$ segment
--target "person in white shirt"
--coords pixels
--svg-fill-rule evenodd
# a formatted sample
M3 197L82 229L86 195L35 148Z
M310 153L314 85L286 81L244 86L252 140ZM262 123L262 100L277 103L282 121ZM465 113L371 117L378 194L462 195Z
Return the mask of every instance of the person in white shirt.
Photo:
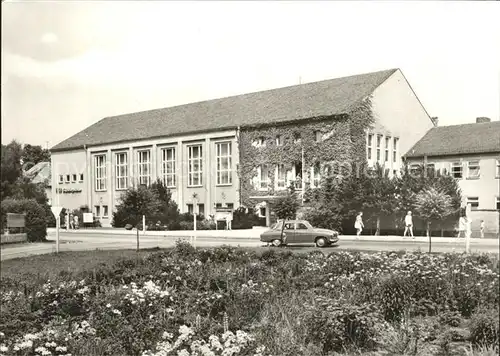
M408 231L410 236L413 238L414 238L412 228L413 224L412 219L412 212L410 211L409 210L405 218L405 223L404 238L406 235Z
M355 238L359 239L360 236L363 228L364 226L362 219L362 217L363 213L361 212L360 211L356 218L354 226L357 231L357 237Z
M457 237L458 238L460 238L463 231L463 237L465 237L466 231L466 220L464 216L461 216L459 220L459 231Z

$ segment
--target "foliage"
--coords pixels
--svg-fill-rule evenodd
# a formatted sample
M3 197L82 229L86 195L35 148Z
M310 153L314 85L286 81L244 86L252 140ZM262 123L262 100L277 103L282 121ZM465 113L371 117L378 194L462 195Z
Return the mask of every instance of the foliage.
M45 241L47 234L47 217L45 208L34 200L26 199L20 200L6 199L1 203L2 226L6 226L6 213L25 213L25 230L27 235L28 241L34 242L37 241Z
M423 190L416 195L415 200L415 208L421 218L427 221L428 226L436 222L440 222L450 215L452 214L452 198L443 192L433 187L431 187ZM429 236L429 226L427 233Z
M148 216L152 216L158 212L160 205L157 192L147 187L141 186L130 188L121 196L115 212L113 212L113 221L115 228L123 224L123 226L128 223L135 226L142 222L143 215Z
M493 346L498 348L500 339L499 328L500 328L499 313L498 309L483 309L478 311L472 316L469 327L471 335L471 342L476 345Z
M179 218L179 211L176 202L172 200L172 195L170 190L169 190L161 179L159 179L151 185L151 190L155 192L159 203L159 207L157 213L149 217L150 221L159 222L164 225L168 225L176 222Z
M456 319L466 294L477 301L473 306L473 320L481 320L480 314L488 316L491 321L471 322L471 336L474 330L491 330L480 325L493 325L498 311L498 268L484 255L397 253L365 253L336 251L327 256L322 253L303 254L270 249L249 250L225 246L212 249L196 248L180 240L174 249L136 253L109 251L76 252L34 257L24 261L3 261L0 300L2 310L0 342L4 354L14 354L13 347L24 348L17 354L35 354L35 348L44 347L54 354L125 355L171 354L185 348L184 355L199 355L192 350L203 347L219 355L224 348L215 347L225 334L233 353L226 349L227 355L298 356L334 355L338 352L353 352L350 354L438 355L436 342L453 351L465 338L457 339L449 327L439 325L439 320ZM390 308L400 311L398 318L385 317ZM463 312L460 316L461 325L465 325L467 317ZM403 303L398 303L401 293L405 293ZM40 268L51 264L51 269Z
M300 204L295 190L292 185L286 194L277 199L275 203L273 204L273 208L278 219L291 219L289 220L295 219L296 215L298 209Z
M252 208L248 210L243 207L241 207L233 211L233 219L231 228L234 230L239 229L250 229L254 226L265 226L265 218L259 218L257 214L256 215Z
M1 200L7 197L12 195L12 189L14 184L18 178L22 176L22 166L21 162L22 152L22 148L21 144L14 140L7 145L2 144L1 151L1 162L0 166L1 170Z
M29 169L35 165L41 162L50 162L51 158L50 153L47 149L43 149L40 145L33 145L27 144L24 145L21 158L23 163L23 168L25 171Z

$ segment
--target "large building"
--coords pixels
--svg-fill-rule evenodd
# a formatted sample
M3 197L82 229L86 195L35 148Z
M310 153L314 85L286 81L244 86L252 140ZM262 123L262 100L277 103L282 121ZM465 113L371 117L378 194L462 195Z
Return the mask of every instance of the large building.
M491 122L488 118L480 117L476 119L476 123L437 127L431 129L404 155L410 165L426 165L442 172L449 173L457 180L462 192L463 205L470 204L471 206L473 236L479 236L480 221L485 220L485 232L494 237L498 236L500 225L500 121Z
M367 161L371 164L378 162L394 173L400 170L402 154L415 144L434 124L402 73L398 68L384 71L346 77L148 111L105 118L52 148L53 203L71 209L87 204L104 226L110 226L112 214L123 191L139 184L149 184L158 178L164 180L182 212L197 212L207 215L213 213L217 206L254 208L270 222L272 217L269 207L276 195L292 181L300 191L318 183L325 162L340 162Z

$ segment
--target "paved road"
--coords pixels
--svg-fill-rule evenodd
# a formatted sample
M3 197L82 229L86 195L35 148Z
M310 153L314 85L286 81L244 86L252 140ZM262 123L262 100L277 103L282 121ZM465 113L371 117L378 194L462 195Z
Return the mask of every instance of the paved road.
M136 236L129 234L115 234L99 233L87 234L74 234L70 232L62 232L60 236L60 251L79 251L100 249L104 250L119 249L136 249ZM320 249L310 245L289 247L290 250L305 252L313 250L320 250L326 253L340 249L355 250L378 251L402 250L413 251L419 250L428 251L428 243L422 239L399 241L393 241L380 237L376 240L355 240L341 237L338 246ZM55 236L51 232L48 238L51 242L5 246L1 248L1 260L5 260L37 254L51 253L56 251ZM195 245L199 247L212 247L224 244L233 246L250 247L266 246L256 238L212 237L206 236L197 238ZM152 236L140 236L140 248L144 249L157 247L164 248L175 246L176 237ZM465 250L465 240L446 242L440 242L435 239L432 244L432 252L461 252ZM471 244L471 252L482 252L499 253L499 247L498 240L481 241L475 240Z

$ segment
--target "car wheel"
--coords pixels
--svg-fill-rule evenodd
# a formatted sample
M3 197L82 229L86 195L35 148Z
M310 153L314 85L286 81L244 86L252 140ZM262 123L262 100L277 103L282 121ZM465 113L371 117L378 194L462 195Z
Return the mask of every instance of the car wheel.
M276 239L272 241L272 245L275 247L277 247L281 246L281 241L280 239Z
M327 243L326 239L322 237L318 237L315 242L317 247L324 247L328 244Z

